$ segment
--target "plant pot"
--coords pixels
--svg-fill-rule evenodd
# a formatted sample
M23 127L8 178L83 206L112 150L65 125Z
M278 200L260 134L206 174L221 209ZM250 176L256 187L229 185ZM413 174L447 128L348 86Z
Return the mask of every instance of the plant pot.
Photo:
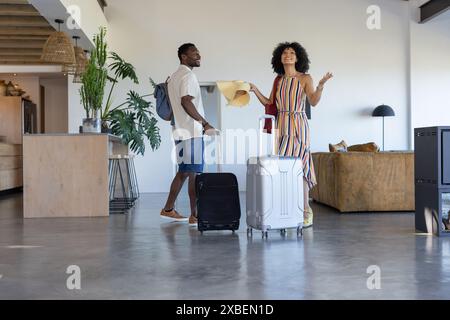
M101 133L101 119L97 118L84 118L83 121L83 133Z
M103 133L112 134L112 129L109 128L108 123L109 122L103 121L102 120L101 132Z

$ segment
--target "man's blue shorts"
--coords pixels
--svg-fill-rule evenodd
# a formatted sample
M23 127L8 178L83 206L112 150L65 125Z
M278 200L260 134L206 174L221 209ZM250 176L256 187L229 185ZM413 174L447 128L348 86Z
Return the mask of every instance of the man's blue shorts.
M185 172L202 173L204 170L204 142L203 137L198 137L185 140L179 140L175 141L178 168L178 172Z

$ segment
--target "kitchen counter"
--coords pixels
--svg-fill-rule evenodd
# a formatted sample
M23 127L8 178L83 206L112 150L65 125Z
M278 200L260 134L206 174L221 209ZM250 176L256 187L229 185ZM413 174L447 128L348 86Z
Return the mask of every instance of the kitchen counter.
M35 134L23 136L24 218L67 217L104 217L109 216L109 179L108 174L109 156L116 154L128 154L128 147L122 143L119 137L107 134Z

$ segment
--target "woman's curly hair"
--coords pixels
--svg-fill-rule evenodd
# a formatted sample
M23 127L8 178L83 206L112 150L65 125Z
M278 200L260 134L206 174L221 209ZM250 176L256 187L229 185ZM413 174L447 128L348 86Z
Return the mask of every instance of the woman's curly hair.
M296 52L297 62L295 67L298 72L306 73L309 69L310 60L306 51L298 42L294 42L290 43L289 42L280 43L280 44L273 50L272 65L274 72L280 75L284 75L285 71L281 59L282 54L287 48L291 48Z

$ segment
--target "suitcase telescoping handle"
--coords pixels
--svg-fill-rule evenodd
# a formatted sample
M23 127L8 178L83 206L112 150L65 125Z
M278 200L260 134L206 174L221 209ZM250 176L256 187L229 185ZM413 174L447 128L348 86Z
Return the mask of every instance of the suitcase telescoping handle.
M214 134L210 136L209 136L208 140L211 139L215 140L216 147L215 154L217 168L217 172L220 173L222 172L222 135L220 130L216 129L215 128Z
M222 173L222 137L221 132L220 130L216 130L215 138L216 142L216 160L218 173Z
M259 118L259 134L258 132L259 139L258 148L257 153L258 151L258 156L262 156L261 152L262 152L263 133L265 121L267 119L271 120L272 130L273 131L274 131L275 127L275 120L276 122L275 116L269 115L264 115ZM272 132L271 137L271 151L269 148L269 156L271 156L275 154L275 142L276 136L275 138L275 133L276 132Z

